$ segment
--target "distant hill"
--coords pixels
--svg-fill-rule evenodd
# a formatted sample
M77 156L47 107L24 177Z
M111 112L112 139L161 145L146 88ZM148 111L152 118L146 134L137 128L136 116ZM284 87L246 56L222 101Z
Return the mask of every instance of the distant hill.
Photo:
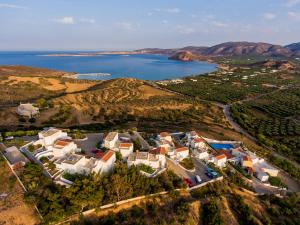
M300 43L297 43L286 46L276 45L267 43L245 42L228 42L220 44L211 47L207 47L201 46L200 47L194 46L189 46L181 48L170 49L166 49L152 48L137 50L133 52L156 54L162 54L170 56L171 59L176 59L181 60L180 58L187 59L182 55L192 54L196 55L202 59L202 57L212 57L235 56L259 56L282 57L291 57L300 56Z
M208 58L208 57L192 53L193 52L187 51L179 51L177 52L171 56L170 55L169 59L173 59L183 61L190 61L203 60L207 60Z
M285 48L286 48L293 52L293 55L296 56L300 56L300 42L296 43L295 43L285 46Z

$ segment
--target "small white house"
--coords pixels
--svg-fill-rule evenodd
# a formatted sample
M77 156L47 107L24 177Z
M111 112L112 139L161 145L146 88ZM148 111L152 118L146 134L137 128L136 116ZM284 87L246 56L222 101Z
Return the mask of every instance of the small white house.
M116 143L118 140L118 132L111 132L105 137L104 142L104 147L109 148L107 149L112 149L112 148L116 147Z
M54 142L59 139L64 139L68 138L68 137L67 133L63 132L62 131L62 130L54 128L50 128L39 132L38 137L39 135L39 140L34 143L34 145L36 145L40 144L45 147L53 145Z
M205 149L207 148L206 143L206 141L202 138L196 138L192 140L191 143L191 147L194 148L200 148Z
M161 140L165 140L172 143L173 141L171 136L170 133L166 132L162 132L158 135L158 139Z
M226 164L227 158L225 154L218 154L214 156L213 157L213 163L219 167L223 168L224 166L225 168Z
M53 154L55 158L62 157L68 154L76 152L77 146L72 140L68 139L61 139L56 141L55 141L52 147Z
M120 143L119 146L119 151L121 154L123 159L127 159L130 154L133 153L134 146L133 143Z
M114 167L114 164L116 160L116 155L114 151L110 150L103 153L97 153L97 159L95 168L93 170L94 172L102 174L103 173L107 173L111 171Z
M149 153L153 154L154 155L158 158L161 169L162 168L166 167L166 159L165 155L168 154L168 150L167 149L162 147L157 147L159 148L155 148L149 151Z
M39 114L39 108L35 107L31 104L29 103L25 103L27 104L20 104L17 108L17 113L18 115L27 117L31 118Z
M264 182L268 181L269 177L269 175L265 172L263 170L259 169L256 173L256 177L262 182Z
M188 147L182 147L178 148L175 150L176 154L176 159L180 160L180 161L184 159L185 158L189 157L189 151Z
M153 168L153 169L157 169L165 166L165 156L160 154L158 155L146 152L135 152L130 155L129 156L127 162L128 166L145 164Z
M193 152L194 156L200 159L208 159L209 157L209 155L206 149L205 149L195 148L197 149L193 149Z
M57 159L59 160L54 161L55 166L56 164L57 169L63 170L64 172L72 174L89 174L94 165L94 162L82 155L75 154L71 154L67 156L68 157Z

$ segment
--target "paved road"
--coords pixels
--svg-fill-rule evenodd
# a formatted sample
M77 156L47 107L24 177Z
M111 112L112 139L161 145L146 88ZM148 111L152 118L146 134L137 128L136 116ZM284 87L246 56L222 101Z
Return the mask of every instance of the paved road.
M151 148L148 142L141 136L139 132L134 131L133 133L133 137L140 140L141 146L142 146L142 150L150 150Z
M196 186L195 176L198 175L199 175L203 183L204 182L211 180L210 178L206 176L205 172L206 170L206 166L200 161L194 158L191 159L193 160L195 167L195 171L193 172L187 171L185 170L172 160L171 161L168 157L167 159L168 169L173 171L174 173L180 177L184 178L188 178L192 180L194 186L195 184Z

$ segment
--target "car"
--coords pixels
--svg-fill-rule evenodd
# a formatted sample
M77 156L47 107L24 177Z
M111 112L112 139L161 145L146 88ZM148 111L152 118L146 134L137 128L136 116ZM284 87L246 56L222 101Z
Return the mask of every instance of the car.
M14 138L14 136L9 136L4 139L6 140L13 140Z
M197 183L201 183L202 181L202 180L198 174L197 176L196 174L195 179Z
M207 169L205 173L209 178L214 178L218 177L218 173L213 170L214 169L208 168Z
M190 187L191 187L193 182L192 181L192 180L188 178L184 178L185 183Z
M93 153L95 154L99 152L101 150L97 149L93 149L92 152Z

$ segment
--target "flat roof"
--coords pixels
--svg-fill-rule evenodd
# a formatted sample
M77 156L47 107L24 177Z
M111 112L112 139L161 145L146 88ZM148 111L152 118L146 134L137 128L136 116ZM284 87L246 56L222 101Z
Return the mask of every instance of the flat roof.
M84 157L82 155L72 154L68 156L64 159L62 163L65 163L73 165L77 163L77 162L82 158Z
M56 133L60 131L59 129L54 128L50 128L50 129L42 131L41 130L41 134L45 137L51 136Z
M112 141L118 133L116 132L112 132L108 133L108 134L105 138L106 141Z
M10 163L10 164L14 164L20 162L26 162L24 163L28 162L28 159L14 146L7 148L4 152L4 154L7 159Z

